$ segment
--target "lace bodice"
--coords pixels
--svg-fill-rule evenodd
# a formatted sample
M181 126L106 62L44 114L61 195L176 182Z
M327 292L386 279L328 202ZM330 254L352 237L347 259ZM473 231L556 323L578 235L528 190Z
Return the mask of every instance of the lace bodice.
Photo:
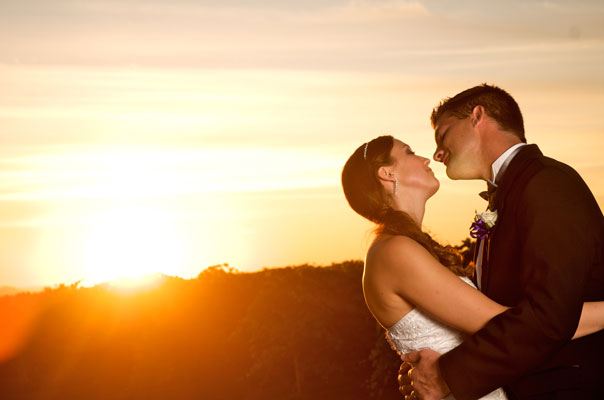
M414 308L391 327L387 329L386 336L393 349L400 353L405 353L426 348L429 348L442 354L454 348L463 341L463 334L447 326L432 318L418 309ZM485 400L508 400L502 389L498 389L493 392L481 398ZM461 277L462 280L474 287L473 283L467 278ZM447 399L453 399L453 397L447 397Z

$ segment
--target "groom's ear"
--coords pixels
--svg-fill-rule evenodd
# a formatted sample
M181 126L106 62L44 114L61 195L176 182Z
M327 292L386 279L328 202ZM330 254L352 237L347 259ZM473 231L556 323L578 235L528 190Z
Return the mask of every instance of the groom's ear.
M476 127L482 120L485 114L484 106L478 105L473 108L471 115L471 122L473 127Z

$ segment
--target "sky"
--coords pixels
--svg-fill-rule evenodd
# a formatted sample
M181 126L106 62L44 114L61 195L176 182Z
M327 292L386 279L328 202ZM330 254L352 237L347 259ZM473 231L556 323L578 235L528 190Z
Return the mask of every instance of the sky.
M429 158L435 149L428 115L441 99L483 82L499 85L514 95L523 112L529 143L537 143L545 154L574 166L592 189L601 207L604 202L604 113L604 4L598 1L486 1L320 0L297 1L89 0L0 0L0 285L27 287L82 281L88 284L158 272L190 278L211 265L226 263L242 271L306 263L322 265L363 257L371 238L372 226L348 208L340 187L340 170L350 154L365 141L389 133ZM457 244L466 237L475 211L483 211L485 204L477 195L485 185L479 181L449 181L441 164L431 162L442 189L428 203L423 227L441 242Z

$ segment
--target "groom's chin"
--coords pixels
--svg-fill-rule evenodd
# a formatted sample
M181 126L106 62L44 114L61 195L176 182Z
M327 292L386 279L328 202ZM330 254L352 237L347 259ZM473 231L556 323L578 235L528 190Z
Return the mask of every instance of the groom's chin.
M446 170L446 174L449 179L453 180L457 180L461 179L453 173L447 168Z
M447 167L445 172L448 178L452 180L460 180L471 179L462 175L464 174L460 174L458 170L456 173L456 171L448 167Z

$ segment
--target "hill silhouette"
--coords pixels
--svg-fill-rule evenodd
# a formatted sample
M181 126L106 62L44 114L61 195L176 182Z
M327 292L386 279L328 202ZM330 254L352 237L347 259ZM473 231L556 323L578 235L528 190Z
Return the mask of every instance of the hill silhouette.
M1 337L6 348L11 342L19 351L5 352L4 360L0 365L0 398L5 399L49 400L56 399L381 399L400 399L396 382L399 359L386 343L383 330L376 323L365 306L361 289L362 261L350 261L323 267L305 265L264 270L251 273L241 273L224 266L214 266L205 270L195 279L164 277L159 285L140 291L121 291L108 286L81 288L76 284L0 298L0 309L3 325L15 328ZM22 316L32 315L33 308L36 316L28 326Z
M18 293L28 291L25 289L21 289L16 287L8 286L0 286L0 296L13 295Z

